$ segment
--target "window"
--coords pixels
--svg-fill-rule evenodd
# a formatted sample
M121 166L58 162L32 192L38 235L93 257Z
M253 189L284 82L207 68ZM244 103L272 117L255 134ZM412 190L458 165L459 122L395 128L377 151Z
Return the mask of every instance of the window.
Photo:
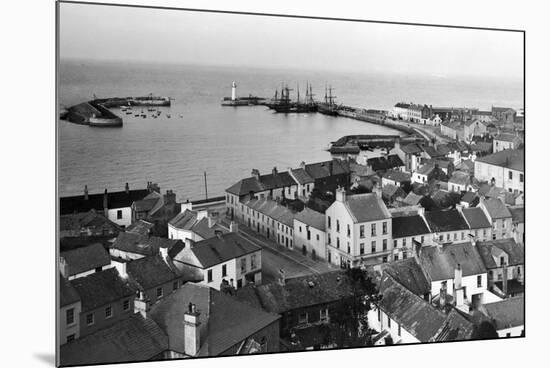
M302 228L300 225L299 227L299 231L301 234L302 230Z
M448 232L447 237L447 241L451 240L450 239L450 235Z
M320 320L324 322L327 321L328 321L328 309L321 309L320 312Z
M398 336L402 337L401 336L401 326L402 325L398 324Z
M307 319L307 314L305 311L304 313L300 313L299 316L298 322L301 324L302 323L307 323L308 317Z
M338 237L337 237L336 241L337 239L337 247L339 250L340 246L340 241Z
M327 218L327 228L329 228L330 230L331 226L331 218L329 215Z
M105 309L105 318L107 319L112 317L112 308L111 306L107 306Z
M246 271L246 258L241 258L241 262L240 260L241 266L241 273L245 273Z
M119 220L123 218L122 211L123 210L117 210L117 219Z
M209 283L213 281L213 270L211 269L210 268L207 272L207 282Z
M254 270L256 267L256 254L252 254L251 257L251 270Z
M75 334L71 334L67 336L67 343L71 342L75 340Z
M307 230L307 240L311 240L311 231L309 230Z
M387 239L383 239L383 251L387 250Z
M129 300L127 299L123 301L123 311L128 311L129 309Z
M381 311L379 308L377 311L378 320L380 323L381 319Z
M519 179L522 184L524 181L524 174L519 173L521 174L519 174Z
M351 235L351 231L350 226L351 225L347 224L347 236L350 237Z
M398 261L399 259L399 255L397 254L395 255L394 256L394 261Z
M86 323L89 327L89 325L93 325L94 323L94 314L92 313L90 313L86 315Z
M458 238L458 234L456 233L454 233L454 240L456 241Z
M383 225L383 229L382 231L385 236L387 233L387 222L384 222Z
M376 253L376 241L372 241L371 244L371 253Z
M403 238L402 241L402 246L405 247L406 247L406 238Z
M403 252L402 255L403 253L403 259L407 259L407 252Z
M371 236L376 236L376 224L371 224Z
M174 291L178 289L178 281L174 281L173 284L173 289Z
M75 323L74 316L74 308L71 308L66 310L66 323L67 325L71 325Z
M442 235L440 235L439 238L440 241L443 241L444 240L444 236Z
M398 242L395 238L395 240L393 240L393 244L394 248L397 248L398 244Z
M364 225L360 225L360 238L364 238L365 236L365 230Z
M496 233L493 233L492 235L492 239L495 240L496 240Z
M513 174L512 171L509 171L508 174L508 178L511 180L513 178Z
M382 258L382 262L384 263L387 263L388 259L387 256L385 256Z
M223 264L225 265L222 265L222 277L226 277L227 275L227 265Z
M336 231L339 232L340 228L339 220L336 220Z
M477 277L477 287L482 287L482 277L483 276L479 275Z
M388 317L390 316L387 317L388 321L388 328L391 328L391 319Z
M351 253L350 244L351 243L347 242L347 253L350 254Z
M327 233L327 242L330 246L331 242L331 234L329 233Z
M503 266L505 262L505 259L502 255L500 258L500 266Z
M364 243L360 243L360 255L363 255L364 253Z
M319 241L320 239L320 237L318 233L316 236L316 240Z
M158 287L156 290L156 292L157 298L161 298L163 295L163 291L162 287Z
M465 234L463 231L461 234L461 240L465 240Z

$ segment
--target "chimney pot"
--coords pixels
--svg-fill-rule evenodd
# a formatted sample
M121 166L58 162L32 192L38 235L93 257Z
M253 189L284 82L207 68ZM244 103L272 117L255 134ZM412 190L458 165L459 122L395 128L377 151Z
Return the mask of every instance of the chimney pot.
M88 189L87 185L85 185L84 190L84 196L85 200L88 200L89 196L88 198Z
M127 181L125 184L125 190L126 194L129 194L129 185Z

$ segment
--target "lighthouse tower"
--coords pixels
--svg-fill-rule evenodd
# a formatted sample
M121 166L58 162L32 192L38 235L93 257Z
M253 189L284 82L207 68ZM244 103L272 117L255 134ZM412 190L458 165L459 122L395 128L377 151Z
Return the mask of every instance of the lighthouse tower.
M236 100L236 88L237 86L235 80L234 82L233 80L232 85L231 100L234 101Z

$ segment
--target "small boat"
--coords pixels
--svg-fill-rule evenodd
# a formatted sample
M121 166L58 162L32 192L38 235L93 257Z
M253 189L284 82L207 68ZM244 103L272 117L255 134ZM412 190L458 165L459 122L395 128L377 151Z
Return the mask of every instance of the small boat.
M166 117L169 118L172 116L170 114L166 114Z
M135 114L135 117L139 117L140 116L139 112L138 114Z

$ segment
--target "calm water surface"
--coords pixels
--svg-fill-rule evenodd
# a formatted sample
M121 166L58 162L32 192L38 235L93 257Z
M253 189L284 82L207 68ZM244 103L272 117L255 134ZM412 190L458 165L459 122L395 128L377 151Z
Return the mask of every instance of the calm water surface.
M298 80L303 95L306 80L310 81L318 98L323 94L326 81L334 86L338 100L348 105L388 109L398 100L427 102L437 105L473 106L489 109L492 104L519 107L523 98L521 83L448 81L440 78L417 79L362 76L319 72L250 70L190 66L125 64L106 62L62 61L59 71L59 88L60 104L68 106L97 97L146 95L152 93L175 98L170 108L163 108L159 118L143 118L123 114L124 128L95 128L59 121L59 191L62 196L82 193L85 184L91 192L102 192L106 186L110 190L122 190L126 181L134 188L143 188L148 180L158 182L162 189L174 189L179 200L204 198L205 194L203 171L207 172L209 196L222 195L225 189L239 179L250 174L252 167L265 174L275 166L280 170L298 166L301 161L311 162L330 159L326 149L329 143L346 134L397 134L394 130L349 119L331 117L318 114L275 114L263 106L233 108L220 106L220 98L230 95L231 81L237 80L239 96L251 94L271 97L284 80L294 88Z

